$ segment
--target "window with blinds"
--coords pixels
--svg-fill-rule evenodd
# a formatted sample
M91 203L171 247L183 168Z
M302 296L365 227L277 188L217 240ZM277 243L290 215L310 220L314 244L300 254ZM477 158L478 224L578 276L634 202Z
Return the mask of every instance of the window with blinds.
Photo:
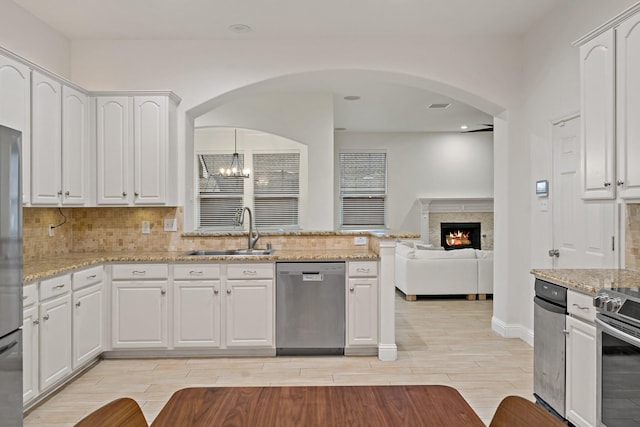
M268 229L290 229L299 228L300 165L300 154L296 152L282 152L278 153L253 153L253 166L254 170L253 179L254 204L256 224L259 228Z
M201 154L197 156L199 165L198 186L199 208L199 228L214 229L233 229L235 212L243 207L245 177L222 177L219 172L221 168L230 166L232 159L232 154ZM240 162L244 165L244 156L240 153L239 158Z
M386 153L376 152L344 152L339 154L340 211L340 228L361 229L385 228L385 220L387 181Z
M219 174L220 168L230 166L232 158L232 154L198 154L198 188L199 208L198 229L229 230L237 229L234 220L236 210L248 206L252 208L255 225L260 229L299 229L300 167L300 152L276 152L274 153L253 153L251 178L247 179L239 177L224 177ZM244 155L240 153L240 163L244 164Z

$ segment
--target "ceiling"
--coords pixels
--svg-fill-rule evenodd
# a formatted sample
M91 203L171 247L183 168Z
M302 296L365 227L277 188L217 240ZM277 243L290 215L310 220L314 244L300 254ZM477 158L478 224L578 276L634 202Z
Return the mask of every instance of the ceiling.
M19 5L70 40L127 39L161 40L172 39L182 40L193 39L225 40L238 39L259 40L272 39L409 38L467 36L496 36L519 37L563 0L268 0L13 0ZM472 107L429 91L373 79L354 79L334 74L329 78L307 82L309 87L297 86L298 90L324 89L333 92L334 102L335 127L355 131L459 131L462 124L470 125L469 130L482 128L481 123L492 123L492 117ZM239 33L228 29L233 24L243 24L252 28L249 32ZM450 103L447 109L434 110L426 108L432 103ZM345 101L343 96L360 95L360 101Z

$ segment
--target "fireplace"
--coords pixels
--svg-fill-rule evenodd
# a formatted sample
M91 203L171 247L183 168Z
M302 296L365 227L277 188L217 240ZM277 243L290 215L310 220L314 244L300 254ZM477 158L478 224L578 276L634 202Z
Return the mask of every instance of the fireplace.
M452 223L440 223L441 241L441 246L446 250L450 250L468 248L481 249L481 224L476 222Z

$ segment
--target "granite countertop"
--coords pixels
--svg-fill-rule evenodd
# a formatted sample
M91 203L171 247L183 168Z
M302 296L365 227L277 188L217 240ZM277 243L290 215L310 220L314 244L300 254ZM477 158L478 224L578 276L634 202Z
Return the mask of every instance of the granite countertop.
M599 290L624 287L640 287L640 272L631 270L621 269L535 269L530 272L536 277L586 294L595 295Z
M23 264L23 282L27 283L42 279L73 270L99 264L113 262L206 262L210 261L225 262L284 261L321 260L378 260L379 256L375 252L365 249L356 250L340 249L304 249L298 250L287 249L283 250L275 250L271 255L249 256L183 256L184 251L176 252L167 251L151 252L119 252L97 253L75 253L48 259L29 261Z

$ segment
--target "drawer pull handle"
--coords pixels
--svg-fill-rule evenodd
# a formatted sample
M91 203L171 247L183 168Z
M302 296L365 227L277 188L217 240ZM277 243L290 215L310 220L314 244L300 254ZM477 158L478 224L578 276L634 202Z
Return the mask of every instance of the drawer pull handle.
M243 273L245 275L251 276L255 276L257 273L257 271L253 270L244 270Z
M368 268L357 268L357 272L362 273L366 273L370 272L370 269Z
M146 275L146 271L144 270L134 270L133 272L132 270L132 275L142 276Z
M195 276L201 276L203 275L203 271L195 271L193 270L189 272L190 275Z
M589 311L589 307L583 307L578 304L574 303L573 306L581 310L588 311Z
M89 276L85 279L88 280L93 279L97 277L97 276L98 275L94 274Z
M65 287L65 285L63 284L59 285L57 285L53 287L54 291L56 289L61 289Z

